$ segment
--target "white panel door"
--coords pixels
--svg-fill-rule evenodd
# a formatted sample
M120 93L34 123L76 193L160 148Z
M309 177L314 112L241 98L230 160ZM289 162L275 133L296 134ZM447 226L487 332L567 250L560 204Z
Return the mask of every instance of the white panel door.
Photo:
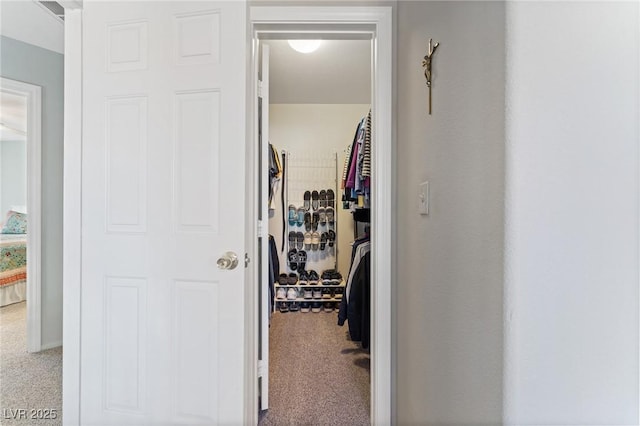
M269 272L269 264L270 260L268 227L269 209L268 200L270 180L269 175L270 142L269 135L269 45L261 45L261 68L259 86L259 100L258 104L260 121L259 126L259 141L261 160L260 188L261 194L260 219L262 223L260 241L261 246L260 271L260 355L259 365L260 387L260 410L266 410L269 406L269 324L271 313L271 304L273 300L270 293Z
M83 18L82 261L81 352L81 424L242 424L244 411L244 282L246 58L246 2L84 2ZM216 263L226 251L236 252L240 263L233 269L220 269Z

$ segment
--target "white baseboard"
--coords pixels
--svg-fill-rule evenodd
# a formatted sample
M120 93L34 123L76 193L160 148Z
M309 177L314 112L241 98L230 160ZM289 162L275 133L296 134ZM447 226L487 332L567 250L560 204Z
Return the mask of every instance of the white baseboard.
M41 349L41 351L50 349L62 346L62 341L60 340L61 341L57 341L46 344L41 345L40 351Z

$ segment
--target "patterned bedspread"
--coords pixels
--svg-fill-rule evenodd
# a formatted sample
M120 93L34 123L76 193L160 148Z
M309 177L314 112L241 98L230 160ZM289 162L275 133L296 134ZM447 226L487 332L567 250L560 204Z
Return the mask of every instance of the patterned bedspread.
M26 234L0 234L0 286L10 285L18 281L26 279Z

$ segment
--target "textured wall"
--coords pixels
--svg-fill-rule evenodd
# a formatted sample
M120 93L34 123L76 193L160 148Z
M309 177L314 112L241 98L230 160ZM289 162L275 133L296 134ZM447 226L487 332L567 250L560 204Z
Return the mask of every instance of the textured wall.
M499 2L408 2L398 2L397 126L397 290L396 295L397 325L397 418L399 424L499 424L502 412L502 394L504 146L504 4ZM427 92L421 64L429 37L442 42L434 58L433 116L427 116ZM425 179L431 182L431 209L428 217L417 214L417 185Z
M3 36L0 40L0 76L37 85L42 87L42 274L42 347L52 347L61 345L62 341L62 186L63 164L63 55Z
M637 2L513 2L507 7L507 178L505 268L505 420L507 424L566 425L598 424L617 425L638 424L638 247L639 193L638 177L639 107L639 11Z

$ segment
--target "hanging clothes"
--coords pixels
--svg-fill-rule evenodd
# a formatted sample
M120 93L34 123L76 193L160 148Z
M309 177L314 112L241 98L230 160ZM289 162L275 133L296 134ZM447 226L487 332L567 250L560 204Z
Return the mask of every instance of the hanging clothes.
M371 247L369 236L354 241L351 258L351 264L343 296L339 306L338 321L338 325L343 326L345 322L348 322L349 333L352 341L361 341L364 348L368 347L370 334L369 327L370 297L370 261L369 259Z
M353 144L349 144L347 148L343 170L341 185L341 189L344 189L346 185L347 177L348 179L349 168L351 161L352 157L352 152ZM357 136L358 132L358 128L357 127L356 132L356 133L354 137L354 141Z
M371 177L371 119L372 121L371 113L370 109L365 122L365 138L363 148L363 156L362 173L362 177L367 178Z
M368 238L364 241L363 241L356 247L352 256L352 261L348 278L345 289L345 299L348 304L350 288L352 284L355 273L363 257L370 251L371 245Z
M369 207L370 191L371 165L371 109L367 115L363 117L358 124L352 144L348 147L343 170L342 182L343 194L343 208L364 207Z
M277 151L273 145L269 143L269 208L275 208L272 204L277 185L281 180L282 173L283 169Z
M280 268L278 254L275 239L272 235L269 235L269 277L268 279L270 308L269 315L269 319L271 319L271 315L274 309L273 305L275 296L275 280L279 277L280 273Z
M343 304L345 297L342 298L340 313L340 320L345 313L348 324L350 338L353 341L359 341L364 349L369 348L370 338L370 314L371 310L370 295L370 252L367 252L362 258L359 263L352 278L352 284L348 290L349 300L346 304L346 312L343 313ZM341 325L345 323L343 320ZM345 296L347 291L345 289Z

